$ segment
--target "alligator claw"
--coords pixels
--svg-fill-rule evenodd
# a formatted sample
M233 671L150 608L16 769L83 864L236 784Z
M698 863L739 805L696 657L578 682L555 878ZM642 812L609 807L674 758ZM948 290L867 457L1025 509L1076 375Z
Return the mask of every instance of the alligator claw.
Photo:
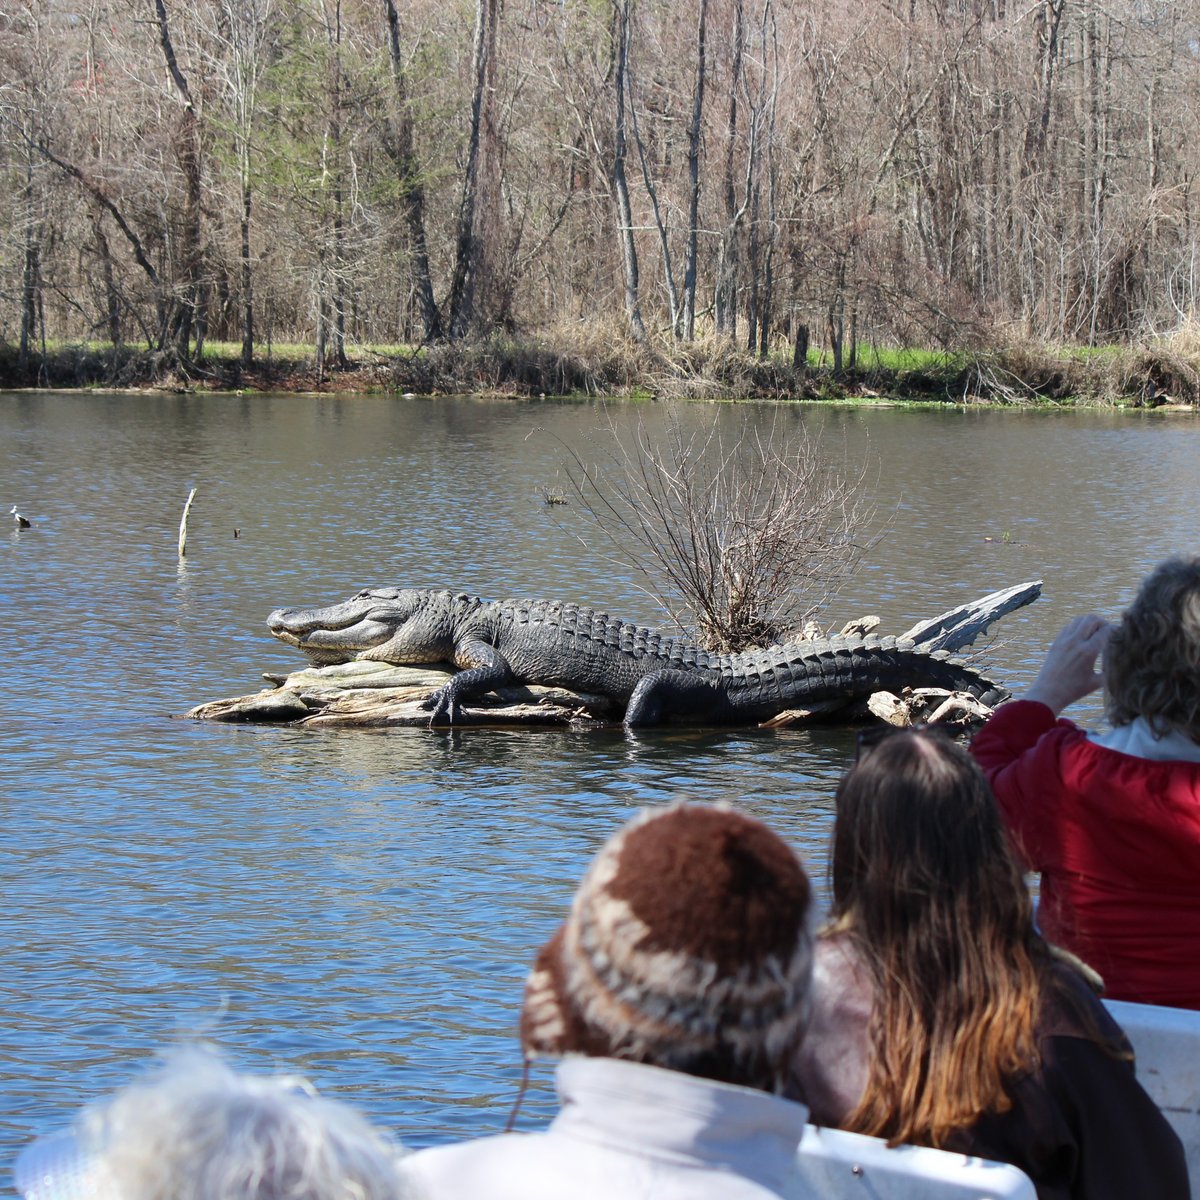
M429 726L454 725L461 715L461 706L450 685L445 685L420 702L420 708L431 711Z

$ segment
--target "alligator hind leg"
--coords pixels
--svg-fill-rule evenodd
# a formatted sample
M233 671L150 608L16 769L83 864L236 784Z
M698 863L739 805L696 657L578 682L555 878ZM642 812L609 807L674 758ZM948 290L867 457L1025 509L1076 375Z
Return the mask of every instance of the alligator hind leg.
M675 669L664 669L646 675L638 682L629 700L623 722L629 728L658 725L670 715L697 715L712 723L723 723L732 717L732 709L725 691L718 681L691 671Z

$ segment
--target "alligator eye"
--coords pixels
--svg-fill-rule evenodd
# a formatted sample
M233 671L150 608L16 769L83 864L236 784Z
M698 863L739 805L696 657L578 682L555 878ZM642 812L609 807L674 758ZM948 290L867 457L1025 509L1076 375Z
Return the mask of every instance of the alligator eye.
M398 621L407 620L407 617L401 617L393 606L386 605L371 607L359 620L366 621L374 621L392 625L396 625Z

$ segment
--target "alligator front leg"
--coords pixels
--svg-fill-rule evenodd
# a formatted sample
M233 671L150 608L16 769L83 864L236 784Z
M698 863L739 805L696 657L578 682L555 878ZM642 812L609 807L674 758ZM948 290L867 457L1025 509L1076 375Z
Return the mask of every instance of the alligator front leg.
M507 660L493 645L480 641L470 641L457 648L455 654L455 663L466 668L455 675L442 687L422 701L421 707L431 709L430 726L455 723L461 718L461 706L464 700L481 695L514 681L513 673Z
M644 676L635 687L627 706L624 721L626 727L644 727L660 724L667 715L702 715L706 722L721 723L730 719L734 713L728 697L719 680L691 671L664 668Z

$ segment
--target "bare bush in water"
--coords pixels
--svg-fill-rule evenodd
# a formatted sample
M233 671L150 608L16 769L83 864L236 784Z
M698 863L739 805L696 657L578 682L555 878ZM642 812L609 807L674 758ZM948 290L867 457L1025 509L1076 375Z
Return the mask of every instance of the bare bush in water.
M719 411L708 427L688 432L672 411L662 438L652 439L641 419L628 431L608 420L601 463L587 461L578 448L568 448L567 474L572 493L584 515L607 542L611 555L633 570L639 587L667 612L678 628L712 651L734 652L794 636L821 611L857 566L872 540L866 533L875 509L863 496L867 465L842 469L826 460L812 435L778 416L766 432L753 427L747 418L732 428Z

